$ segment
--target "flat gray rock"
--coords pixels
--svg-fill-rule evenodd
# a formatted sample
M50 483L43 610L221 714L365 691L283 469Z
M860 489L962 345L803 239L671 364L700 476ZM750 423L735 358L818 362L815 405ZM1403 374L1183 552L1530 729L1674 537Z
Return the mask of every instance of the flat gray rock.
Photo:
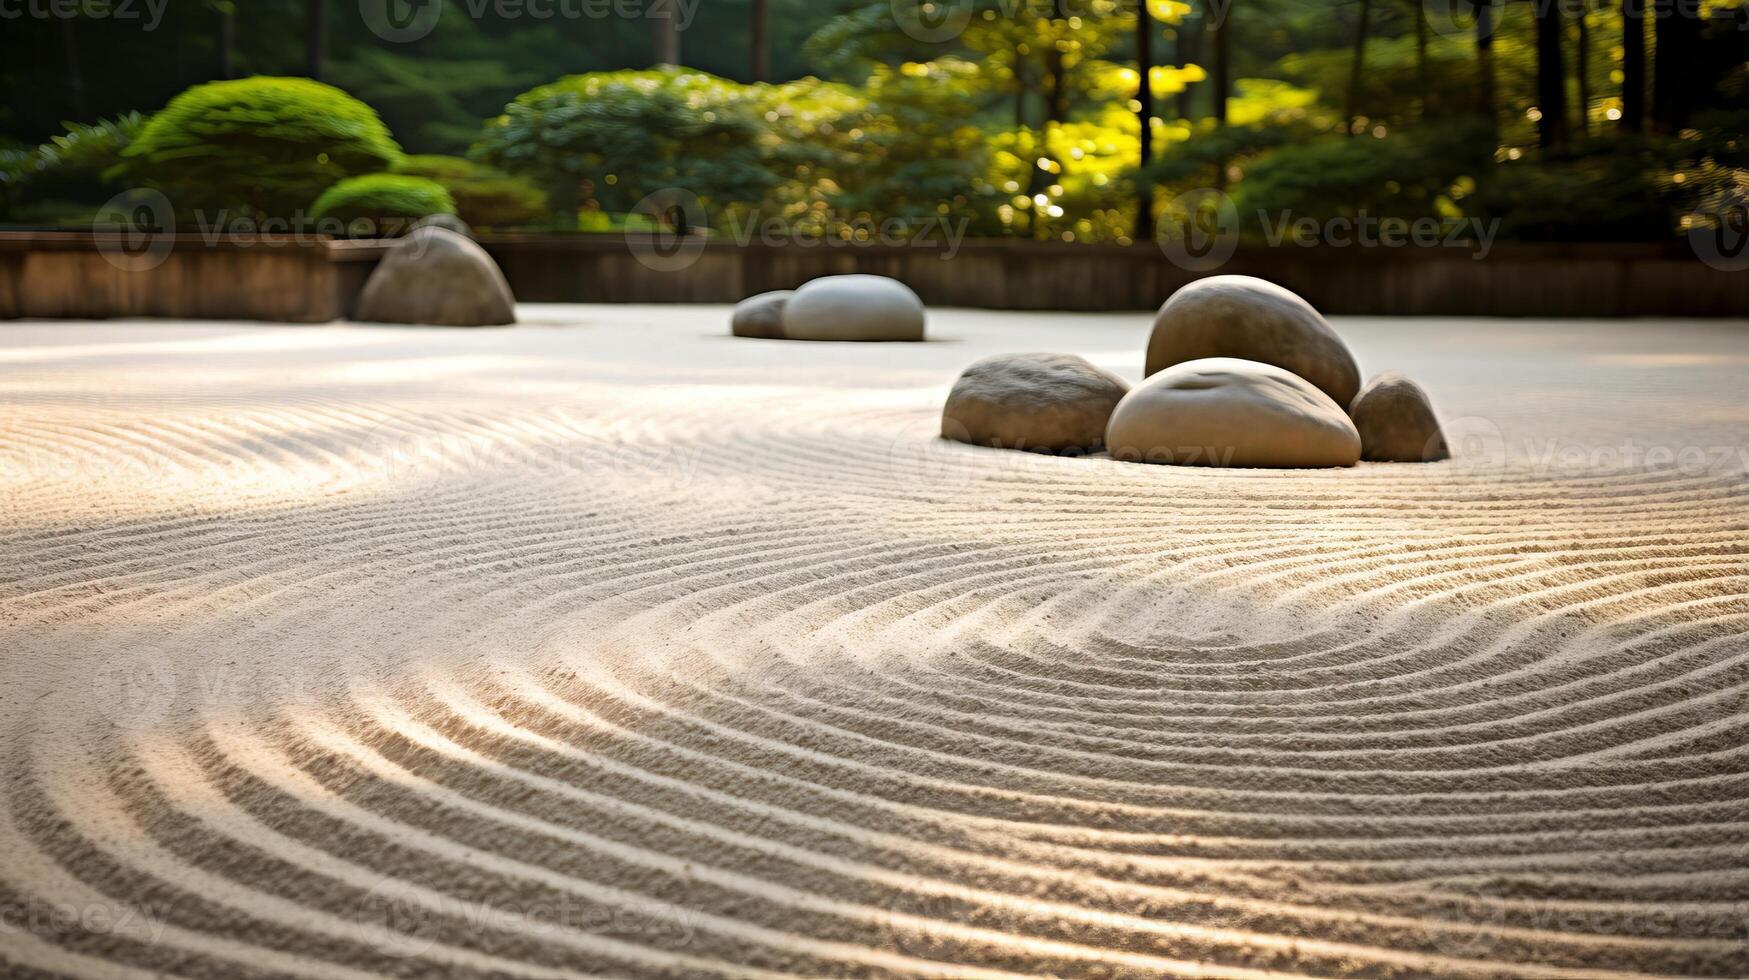
M1095 451L1103 445L1106 427L1113 409L1128 391L1127 382L1075 355L1051 353L1020 353L989 356L968 367L953 387L943 412L942 437L982 446L1044 452Z
M926 315L923 303L909 287L891 278L868 275L845 275L816 279L799 288L784 306L783 335L791 340L847 341L920 341L924 340Z
M1390 462L1433 462L1450 459L1450 452L1440 424L1427 395L1421 387L1401 373L1392 371L1381 374L1370 381L1354 400L1350 409L1350 415L1362 439L1362 458L1369 461Z
M1360 372L1354 357L1323 316L1301 297L1273 283L1247 276L1218 276L1195 281L1178 290L1158 311L1147 351L1146 374L1150 376L1175 364L1210 357L1240 358L1279 366L1309 381L1343 407L1349 405L1360 387Z
M794 295L793 291L784 290L762 293L746 299L737 305L732 316L731 329L732 335L738 337L766 339L783 339L783 315L788 299Z
M1116 407L1108 427L1106 445L1114 458L1138 462L1206 466L1286 468L1346 467L1359 461L1361 438L1342 408L1308 381L1278 366L1233 358L1209 358L1174 365L1138 384Z
M458 326L505 325L515 323L514 298L500 268L476 242L447 228L426 225L399 239L373 270L358 301L352 319L368 322Z

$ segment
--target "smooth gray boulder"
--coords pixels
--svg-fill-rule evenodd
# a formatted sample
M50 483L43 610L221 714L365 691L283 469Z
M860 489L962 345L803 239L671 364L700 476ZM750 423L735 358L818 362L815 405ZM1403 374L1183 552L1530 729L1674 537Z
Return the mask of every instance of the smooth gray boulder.
M1360 387L1360 372L1354 357L1323 316L1297 294L1264 280L1245 276L1217 276L1190 283L1170 297L1157 314L1147 351L1145 371L1150 376L1175 364L1210 357L1240 358L1279 366L1309 381L1343 407L1349 405Z
M1381 374L1370 381L1352 402L1349 413L1362 439L1362 459L1381 462L1433 462L1450 459L1450 452L1440 424L1427 395L1421 387L1401 373L1392 371Z
M1075 355L1048 353L1020 353L989 356L967 367L954 386L943 410L942 437L981 446L1044 452L1096 451L1103 445L1106 427L1112 412L1129 389L1127 382Z
M923 303L908 286L890 278L870 275L845 275L816 279L799 288L784 306L783 335L791 340L845 341L923 341L925 333L926 312Z
M744 300L736 306L732 316L731 333L737 337L767 339L783 339L783 314L789 298L794 295L793 291L784 290L762 293Z
M1208 358L1174 365L1148 378L1129 393L1114 410L1105 440L1112 457L1132 461L1181 465L1286 468L1346 467L1359 461L1361 438L1343 409L1310 382L1278 366L1233 358Z
M368 322L457 326L509 325L515 322L514 297L499 267L477 243L447 228L425 225L397 241L372 272L357 303L352 319Z

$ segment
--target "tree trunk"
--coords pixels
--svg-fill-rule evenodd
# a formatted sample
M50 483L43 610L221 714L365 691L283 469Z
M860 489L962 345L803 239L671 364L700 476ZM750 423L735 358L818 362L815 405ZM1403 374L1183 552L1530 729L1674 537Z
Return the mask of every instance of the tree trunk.
M770 81L770 62L768 0L751 0L751 68L752 80L756 82Z
M1178 65L1181 69L1200 60L1201 46L1198 42L1202 32L1203 21L1193 14L1183 18L1177 26L1175 50ZM1176 94L1176 110L1179 118L1188 120L1194 118L1193 96L1191 87L1187 85Z
M1537 102L1541 117L1538 121L1539 144L1545 151L1566 145L1569 134L1567 118L1566 81L1562 45L1563 26L1559 3L1545 2L1536 5Z
M1153 154L1152 118L1154 114L1151 72L1153 66L1152 45L1154 26L1145 0L1138 0L1136 38L1139 81L1137 113L1140 125L1138 189L1138 209L1132 238L1136 241L1150 241L1155 235L1154 210L1154 186L1147 173Z
M1646 50L1644 17L1646 0L1622 0L1622 14L1624 30L1623 82L1622 93L1623 104L1621 126L1625 131L1636 133L1643 130L1647 111L1646 88Z
M1211 76L1213 84L1213 115L1217 126L1223 129L1227 126L1229 118L1228 107L1231 91L1231 27L1232 11L1230 5L1215 25L1213 61ZM1216 161L1215 188L1224 191L1228 182L1228 161L1223 157Z
M1351 69L1346 98L1345 116L1346 120L1346 135L1351 136L1355 135L1359 98L1364 76L1365 54L1370 26L1372 0L1361 0L1358 21L1351 59Z
M307 59L307 75L312 79L323 80L326 49L326 0L305 0L307 20L306 53Z
M656 66L677 66L681 63L679 24L671 7L652 8L651 17L653 28L653 59Z
M1576 60L1577 87L1579 106L1577 132L1583 137L1589 133L1589 113L1591 104L1590 69L1590 40L1588 23L1589 3L1582 0L1578 10Z
M232 79L236 78L235 59L235 8L218 11L219 23L219 76L224 79Z
M1496 91L1496 68L1493 47L1494 24L1492 0L1474 0L1476 9L1475 25L1478 75L1478 111L1482 113L1488 122L1489 132L1497 136L1498 126Z
M1416 36L1417 66L1417 76L1421 107L1421 115L1426 116L1429 112L1433 98L1428 51L1429 42L1427 16L1424 4L1418 0L1413 0Z
M1704 101L1704 77L1701 62L1701 21L1694 14L1694 5L1676 0L1655 0L1653 9L1655 42L1652 116L1654 128L1661 133L1673 134L1683 127L1697 103Z
M1054 42L1044 53L1050 90L1047 111L1047 122L1061 122L1067 119L1068 112L1067 69L1064 54ZM1064 27L1068 18L1066 7L1067 0L1053 0L1052 29L1054 34Z
M76 118L82 121L87 116L84 79L78 50L75 26L76 17L61 17L61 30L64 58L67 73L69 104Z

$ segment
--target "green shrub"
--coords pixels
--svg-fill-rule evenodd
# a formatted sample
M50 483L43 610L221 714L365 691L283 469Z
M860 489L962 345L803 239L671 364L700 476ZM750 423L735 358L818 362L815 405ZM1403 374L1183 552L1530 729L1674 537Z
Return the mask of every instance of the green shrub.
M403 230L413 221L432 215L456 215L455 203L442 185L426 178L384 173L349 178L326 190L310 207L310 216L327 230L326 224L337 222L347 226L347 233L360 237L388 236ZM360 223L367 224L362 228L351 227Z
M713 215L734 202L759 202L776 180L765 165L760 141L764 130L745 87L695 70L666 69L596 73L570 76L518 95L498 118L488 121L473 154L494 167L530 178L547 190L554 209L571 216L587 199L609 212L627 212L649 194L666 189L690 190Z
M401 151L373 109L337 88L304 78L257 77L196 85L176 97L152 119L125 153L147 181L167 192L179 210L240 208L261 216L288 218L328 187L349 176L385 170L399 160Z
M453 199L457 214L472 227L516 227L543 223L551 216L546 194L529 182L491 167L458 157L435 155L406 156L394 169L395 173L426 178L443 185Z
M101 120L92 124L64 123L68 132L32 149L21 147L0 149L0 202L15 219L27 214L89 211L125 188L125 163L122 154L142 129L146 120L138 113L128 113L111 120Z

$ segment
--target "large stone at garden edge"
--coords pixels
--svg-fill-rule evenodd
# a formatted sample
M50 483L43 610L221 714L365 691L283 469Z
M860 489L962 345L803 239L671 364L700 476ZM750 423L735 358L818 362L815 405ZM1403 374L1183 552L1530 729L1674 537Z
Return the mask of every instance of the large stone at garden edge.
M788 300L794 292L785 290L759 294L744 300L736 306L732 317L731 330L733 336L746 338L783 339L783 315Z
M799 288L784 306L783 333L787 339L830 341L920 341L924 339L926 314L923 303L909 287L893 279L870 275L845 275L816 279Z
M1105 430L1112 411L1129 389L1123 380L1075 355L1047 353L1018 353L986 357L967 368L952 389L943 412L942 437L983 446L1045 452L1092 451L1103 445Z
M426 225L398 240L372 272L358 301L352 319L371 322L458 326L506 325L515 322L514 297L499 267L477 243L447 228Z
M1247 276L1216 276L1191 283L1178 290L1159 310L1147 350L1146 374L1151 375L1178 363L1210 357L1241 358L1280 366L1312 383L1343 407L1349 405L1360 387L1360 372L1353 355L1321 314L1301 297L1273 283Z
M1151 463L1211 466L1299 468L1352 466L1359 460L1361 437L1341 407L1306 380L1278 366L1234 358L1208 358L1174 365L1148 378L1129 393L1114 410L1105 439L1113 458Z
M1361 437L1363 459L1382 462L1432 462L1450 459L1450 452L1438 419L1424 390L1400 372L1386 372L1372 379L1353 401L1349 413Z

